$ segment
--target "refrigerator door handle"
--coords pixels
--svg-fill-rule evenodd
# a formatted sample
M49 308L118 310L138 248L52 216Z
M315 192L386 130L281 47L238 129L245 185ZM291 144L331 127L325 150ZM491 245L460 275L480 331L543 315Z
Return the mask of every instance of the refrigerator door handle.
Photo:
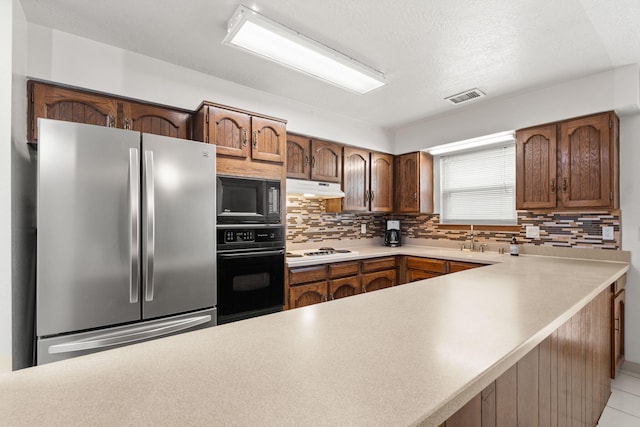
M154 170L153 151L145 150L145 173L146 207L146 226L145 230L146 242L146 247L145 272L144 276L145 284L145 301L153 301L154 295L154 260L155 238L155 217Z
M211 321L211 315L204 315L185 319L173 320L158 324L138 327L125 331L117 333L106 333L96 337L52 345L48 349L49 354L65 353L86 350L91 350L122 345L152 338L155 338L192 328Z
M138 303L139 297L140 280L139 261L140 257L139 250L139 231L140 217L139 212L140 168L138 152L138 148L129 148L129 175L130 231L129 251L130 261L130 303Z

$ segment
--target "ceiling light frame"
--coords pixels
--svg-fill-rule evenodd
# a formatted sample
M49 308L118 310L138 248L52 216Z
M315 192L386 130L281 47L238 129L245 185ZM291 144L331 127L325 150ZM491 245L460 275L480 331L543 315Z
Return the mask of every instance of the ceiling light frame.
M474 149L476 148L485 147L502 144L515 144L515 131L511 130L509 131L501 132L480 137L439 145L423 150L434 156L436 156Z
M386 84L384 74L345 55L327 46L317 42L244 6L240 5L229 20L227 28L227 34L221 43L235 47L348 90L358 94L365 94Z

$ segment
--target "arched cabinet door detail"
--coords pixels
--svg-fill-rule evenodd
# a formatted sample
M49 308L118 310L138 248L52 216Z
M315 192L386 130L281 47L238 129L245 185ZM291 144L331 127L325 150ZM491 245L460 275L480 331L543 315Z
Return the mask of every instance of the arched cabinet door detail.
M124 118L123 128L153 134L179 138L186 139L190 138L190 113L149 105L131 102L124 105Z
M254 160L261 160L273 162L279 162L284 163L285 159L286 135L286 126L281 122L258 117L252 117L251 155Z
M556 196L558 189L558 181L556 177L556 156L557 142L555 124L518 131L516 143L516 204L518 209L552 208L556 206Z

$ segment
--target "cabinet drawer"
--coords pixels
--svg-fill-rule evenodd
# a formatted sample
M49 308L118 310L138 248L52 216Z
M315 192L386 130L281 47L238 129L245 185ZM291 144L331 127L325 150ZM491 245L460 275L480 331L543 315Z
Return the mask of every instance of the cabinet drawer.
M362 272L368 272L389 269L395 268L395 257L386 257L382 258L377 258L369 260L362 260Z
M449 272L452 273L470 269L480 267L481 267L485 264L471 263L465 262L449 261Z
M625 289L626 285L626 274L622 276L613 284L614 290L614 295L618 294L621 290Z
M358 261L353 261L349 262L345 262L339 263L329 264L328 268L329 272L329 278L334 278L355 275L357 275L359 270Z
M327 268L325 264L320 266L304 267L294 268L289 270L289 284L292 285L317 281L325 280L327 277Z
M411 269L406 271L406 279L407 283L425 279L428 279L440 276L440 273L435 273L422 270L415 270Z
M443 274L446 273L446 261L442 260L409 256L407 259L407 268L410 269L420 270Z

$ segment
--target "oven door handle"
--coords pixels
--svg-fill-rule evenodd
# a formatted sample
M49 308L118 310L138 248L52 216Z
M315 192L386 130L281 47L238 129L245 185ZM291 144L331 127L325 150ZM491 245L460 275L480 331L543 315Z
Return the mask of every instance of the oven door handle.
M217 253L220 258L230 258L253 257L267 256L280 255L284 255L285 250L269 250L267 251L253 251L249 252L229 253Z

